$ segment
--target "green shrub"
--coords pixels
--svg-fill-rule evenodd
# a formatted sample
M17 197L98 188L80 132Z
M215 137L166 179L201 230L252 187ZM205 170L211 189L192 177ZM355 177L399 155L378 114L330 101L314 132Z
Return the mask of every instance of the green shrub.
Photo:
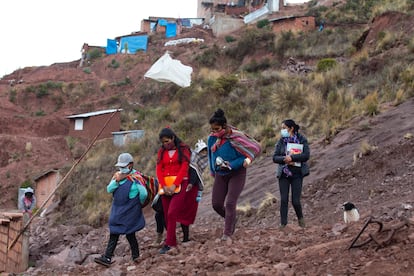
M215 92L218 96L224 96L228 95L237 84L238 82L238 78L234 75L231 75L227 76L223 76L219 77L215 82L214 81L213 88Z
M48 95L49 94L48 90L46 86L41 86L43 85L39 86L37 90L36 91L36 96L37 98L41 98Z
M283 57L286 51L296 48L298 44L293 33L294 32L289 31L287 32L282 32L281 34L278 38L274 49L277 55Z
M124 78L124 79L113 84L111 85L118 86L122 86L127 85L131 83L131 80L128 76Z
M101 50L97 49L92 49L92 50L88 52L89 58L90 60L94 60L99 58L102 57L102 54Z
M83 69L83 72L87 74L90 74L91 73L91 69L88 67L87 67Z
M220 51L217 45L215 43L212 48L206 50L201 54L197 56L196 56L195 60L201 65L208 67L210 67L214 66L216 62L220 55Z
M32 186L32 184L31 180L28 179L26 180L25 181L21 183L20 188L27 188Z
M229 43L234 42L236 39L232 36L228 35L226 36L225 37L225 41Z
M45 116L46 114L43 110L39 110L35 112L35 116Z
M337 63L335 59L331 58L325 58L320 60L317 65L317 71L320 72L325 72L331 69L337 65Z
M16 99L16 97L17 91L15 89L11 89L9 92L9 101L15 103Z
M270 67L270 60L267 58L264 59L259 62L256 62L256 60L252 60L249 64L245 65L244 69L248 72L257 72L261 70L264 70Z
M273 50L274 41L275 34L271 30L263 29L258 30L256 29L250 29L245 31L242 35L240 39L235 47L228 48L225 53L228 56L234 59L241 60L246 56L250 54L253 54L256 50L265 48L267 50Z
M262 19L264 20L259 20L256 25L258 29L259 28L260 29L265 27L269 25L270 23L268 19Z
M117 68L120 66L120 63L114 59L113 58L111 62L108 66L108 67L116 69Z

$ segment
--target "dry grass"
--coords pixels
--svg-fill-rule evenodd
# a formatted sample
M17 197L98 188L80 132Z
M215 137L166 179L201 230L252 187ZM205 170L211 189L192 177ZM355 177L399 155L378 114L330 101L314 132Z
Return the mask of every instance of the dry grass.
M263 215L267 214L269 209L276 209L277 199L274 195L268 192L267 191L265 198L261 201L257 211L257 214L259 217Z
M376 16L382 14L387 11L393 11L406 12L411 9L413 8L411 0L398 0L388 1L382 0L384 1L379 1L380 3L373 7L373 16Z
M218 107L223 108L229 123L245 131L260 141L264 151L271 152L278 135L280 124L284 119L291 118L297 122L310 141L323 137L329 139L349 123L350 119L363 113L374 116L380 111L380 104L387 102L399 104L414 95L414 68L412 64L414 49L414 39L406 34L384 32L373 49L383 54L397 42L406 41L405 59L393 53L380 58L383 62L380 67L373 66L373 53L363 50L350 56L355 50L352 44L365 30L343 30L339 28L327 31L294 34L292 33L278 34L273 45L272 38L266 32L261 32L260 50L275 57L269 68L249 73L242 71L240 56L255 55L251 38L258 37L254 30L246 33L241 43L229 44L232 48L226 55L219 53L220 64L229 64L223 70L202 68L194 72L192 85L186 89L170 84L144 84L132 92L131 98L139 98L144 104L138 106L123 101L122 128L127 129L145 129L145 135L142 139L117 149L110 139L96 144L60 193L67 207L72 209L74 218L97 226L107 218L110 206L110 196L106 193L105 188L114 170L113 166L119 153L128 151L134 156L137 169L147 174L155 176L156 155L159 147L158 133L163 127L170 126L182 140L191 146L200 138L206 139L209 133L208 119ZM326 72L316 72L305 74L289 74L282 65L283 58L288 56L316 63L321 59L328 58L338 60L337 65ZM89 83L71 84L62 88L64 98L74 103L78 103L92 92L105 90L108 84L104 80L96 87ZM320 15L338 22L352 22L365 19L362 11L342 10ZM355 155L355 160L376 149L365 141ZM275 197L269 193L260 205L258 214L275 203ZM73 153L79 157L85 148L77 148L77 141L67 141ZM383 0L368 13L388 10L390 6ZM392 3L396 9L409 6L409 0L397 0ZM248 205L237 208L247 215L254 215L253 206ZM206 190L211 189L212 179L205 171ZM134 62L127 60L122 65L127 68L133 67ZM366 1L359 7L366 9L372 1Z
M245 217L249 217L253 215L254 215L254 210L251 205L252 204L248 203L247 204L240 206L238 205L236 209L239 214Z

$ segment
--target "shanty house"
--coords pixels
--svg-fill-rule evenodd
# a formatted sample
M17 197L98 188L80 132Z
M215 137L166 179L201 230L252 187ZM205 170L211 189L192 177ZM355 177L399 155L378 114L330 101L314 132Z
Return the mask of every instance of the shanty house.
M276 33L286 32L291 31L291 32L308 31L314 30L316 26L315 19L315 17L311 16L286 16L288 17L284 17L271 19L268 21L271 22L272 26L272 30Z
M45 201L46 201L57 186L61 179L62 178L58 169L52 169L45 172L38 176L34 179L35 183L35 190L34 190L36 198L36 207L38 208L43 205ZM49 201L45 204L43 209L47 209L53 202L53 195Z
M110 109L106 110L98 111L86 113L67 116L70 122L69 136L84 139L91 141L96 137L101 130L103 130L96 139L108 138L112 138L112 132L120 130L120 112L123 109Z

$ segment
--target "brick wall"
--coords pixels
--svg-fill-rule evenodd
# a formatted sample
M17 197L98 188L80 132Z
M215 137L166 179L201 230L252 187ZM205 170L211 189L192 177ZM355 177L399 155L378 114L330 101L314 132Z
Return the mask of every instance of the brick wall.
M28 268L29 246L29 233L26 232L20 236L15 244L9 249L10 245L18 235L24 226L24 222L28 220L28 217L23 217L22 213L4 212L0 214L0 272L15 273L19 273L24 271Z
M276 21L273 22L273 24L272 28L274 32L279 33L283 31L284 32L292 31L293 32L306 31L310 31L315 30L316 26L315 22L315 18L311 16L307 16L303 17L294 17L283 19Z

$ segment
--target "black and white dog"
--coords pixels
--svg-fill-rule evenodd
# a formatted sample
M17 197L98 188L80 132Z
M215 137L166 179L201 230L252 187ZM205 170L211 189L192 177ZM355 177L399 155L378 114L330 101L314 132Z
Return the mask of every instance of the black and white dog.
M354 204L350 202L346 202L342 205L342 209L344 210L344 222L346 223L355 222L359 220L360 216L358 210Z

